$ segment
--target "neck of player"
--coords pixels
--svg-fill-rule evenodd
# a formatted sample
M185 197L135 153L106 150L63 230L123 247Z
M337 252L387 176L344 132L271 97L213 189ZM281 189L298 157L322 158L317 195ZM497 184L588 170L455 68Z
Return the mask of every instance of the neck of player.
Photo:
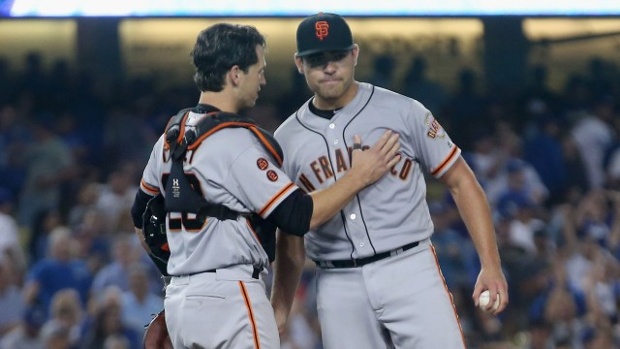
M315 93L312 103L317 109L324 110L337 110L342 108L352 101L355 97L357 93L358 89L358 81L353 81L343 94L336 98L323 98Z
M201 92L199 100L199 104L207 104L215 107L222 111L235 114L239 113L239 109L238 105L233 97L228 95L226 89L222 90L224 91L216 92L205 91Z

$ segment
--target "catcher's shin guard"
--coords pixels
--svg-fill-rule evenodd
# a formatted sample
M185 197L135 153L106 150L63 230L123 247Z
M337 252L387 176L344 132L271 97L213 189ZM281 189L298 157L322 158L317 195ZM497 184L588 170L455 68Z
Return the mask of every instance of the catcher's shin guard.
M169 336L165 319L165 311L163 310L156 314L148 325L146 326L143 341L144 344L143 349L173 349L173 346Z

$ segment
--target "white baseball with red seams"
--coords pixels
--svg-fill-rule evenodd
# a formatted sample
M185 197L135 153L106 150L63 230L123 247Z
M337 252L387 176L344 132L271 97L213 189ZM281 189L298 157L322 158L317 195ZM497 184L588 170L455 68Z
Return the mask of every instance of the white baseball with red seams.
M487 289L480 294L478 304L481 309L486 311L494 311L498 309L500 305L501 301L500 300L500 296L498 293L492 308L488 310L487 309L487 307L490 301L490 293Z

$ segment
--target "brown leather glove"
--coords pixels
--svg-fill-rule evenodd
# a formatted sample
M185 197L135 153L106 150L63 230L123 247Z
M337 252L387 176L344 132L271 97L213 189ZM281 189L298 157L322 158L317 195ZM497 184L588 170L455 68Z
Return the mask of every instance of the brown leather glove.
M157 314L146 327L144 337L144 349L173 349L173 346L169 336L166 324L165 317L165 310L163 310Z

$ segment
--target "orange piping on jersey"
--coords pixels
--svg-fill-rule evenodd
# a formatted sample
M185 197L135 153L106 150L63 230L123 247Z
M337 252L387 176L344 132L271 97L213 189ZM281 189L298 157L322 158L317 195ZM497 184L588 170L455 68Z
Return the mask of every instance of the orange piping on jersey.
M262 243L262 242L260 238L252 226L249 219L246 219L246 223L248 227L253 234L260 243Z
M198 147L203 140L212 134L218 131L223 128L237 126L249 128L249 127L254 125L250 123L238 122L226 122L220 124L213 128L208 132L207 132L194 141L191 145L188 146L187 150L192 150Z
M264 135L255 127L250 127L249 129L258 137L263 144L269 151L274 158L277 162L279 167L282 166L283 160L279 155L277 151L271 146L270 142L265 139Z
M458 152L459 148L455 145L454 145L452 150L450 153L438 167L433 171L430 174L434 176L441 172L444 168L452 159Z
M265 212L269 210L272 205L294 185L294 183L290 182L290 183L280 190L277 194L273 196L271 200L269 200L265 207L258 212L258 213L261 217Z
M254 349L260 349L260 341L257 328L256 321L249 296L245 285L242 281L238 281L239 285L248 313L250 323L252 330L254 342Z
M143 189L144 189L149 193L147 194L151 194L154 196L159 194L160 192L159 188L150 185L143 180L145 179L141 179L141 185Z
M435 264L438 272L443 282L443 286L447 294L450 299L453 309L456 320L456 322L458 325L461 336L461 339L463 343L463 347L466 348L466 343L463 331L456 308L453 297L449 290L439 264L438 256L437 255L434 246L430 245L430 248L435 260Z

